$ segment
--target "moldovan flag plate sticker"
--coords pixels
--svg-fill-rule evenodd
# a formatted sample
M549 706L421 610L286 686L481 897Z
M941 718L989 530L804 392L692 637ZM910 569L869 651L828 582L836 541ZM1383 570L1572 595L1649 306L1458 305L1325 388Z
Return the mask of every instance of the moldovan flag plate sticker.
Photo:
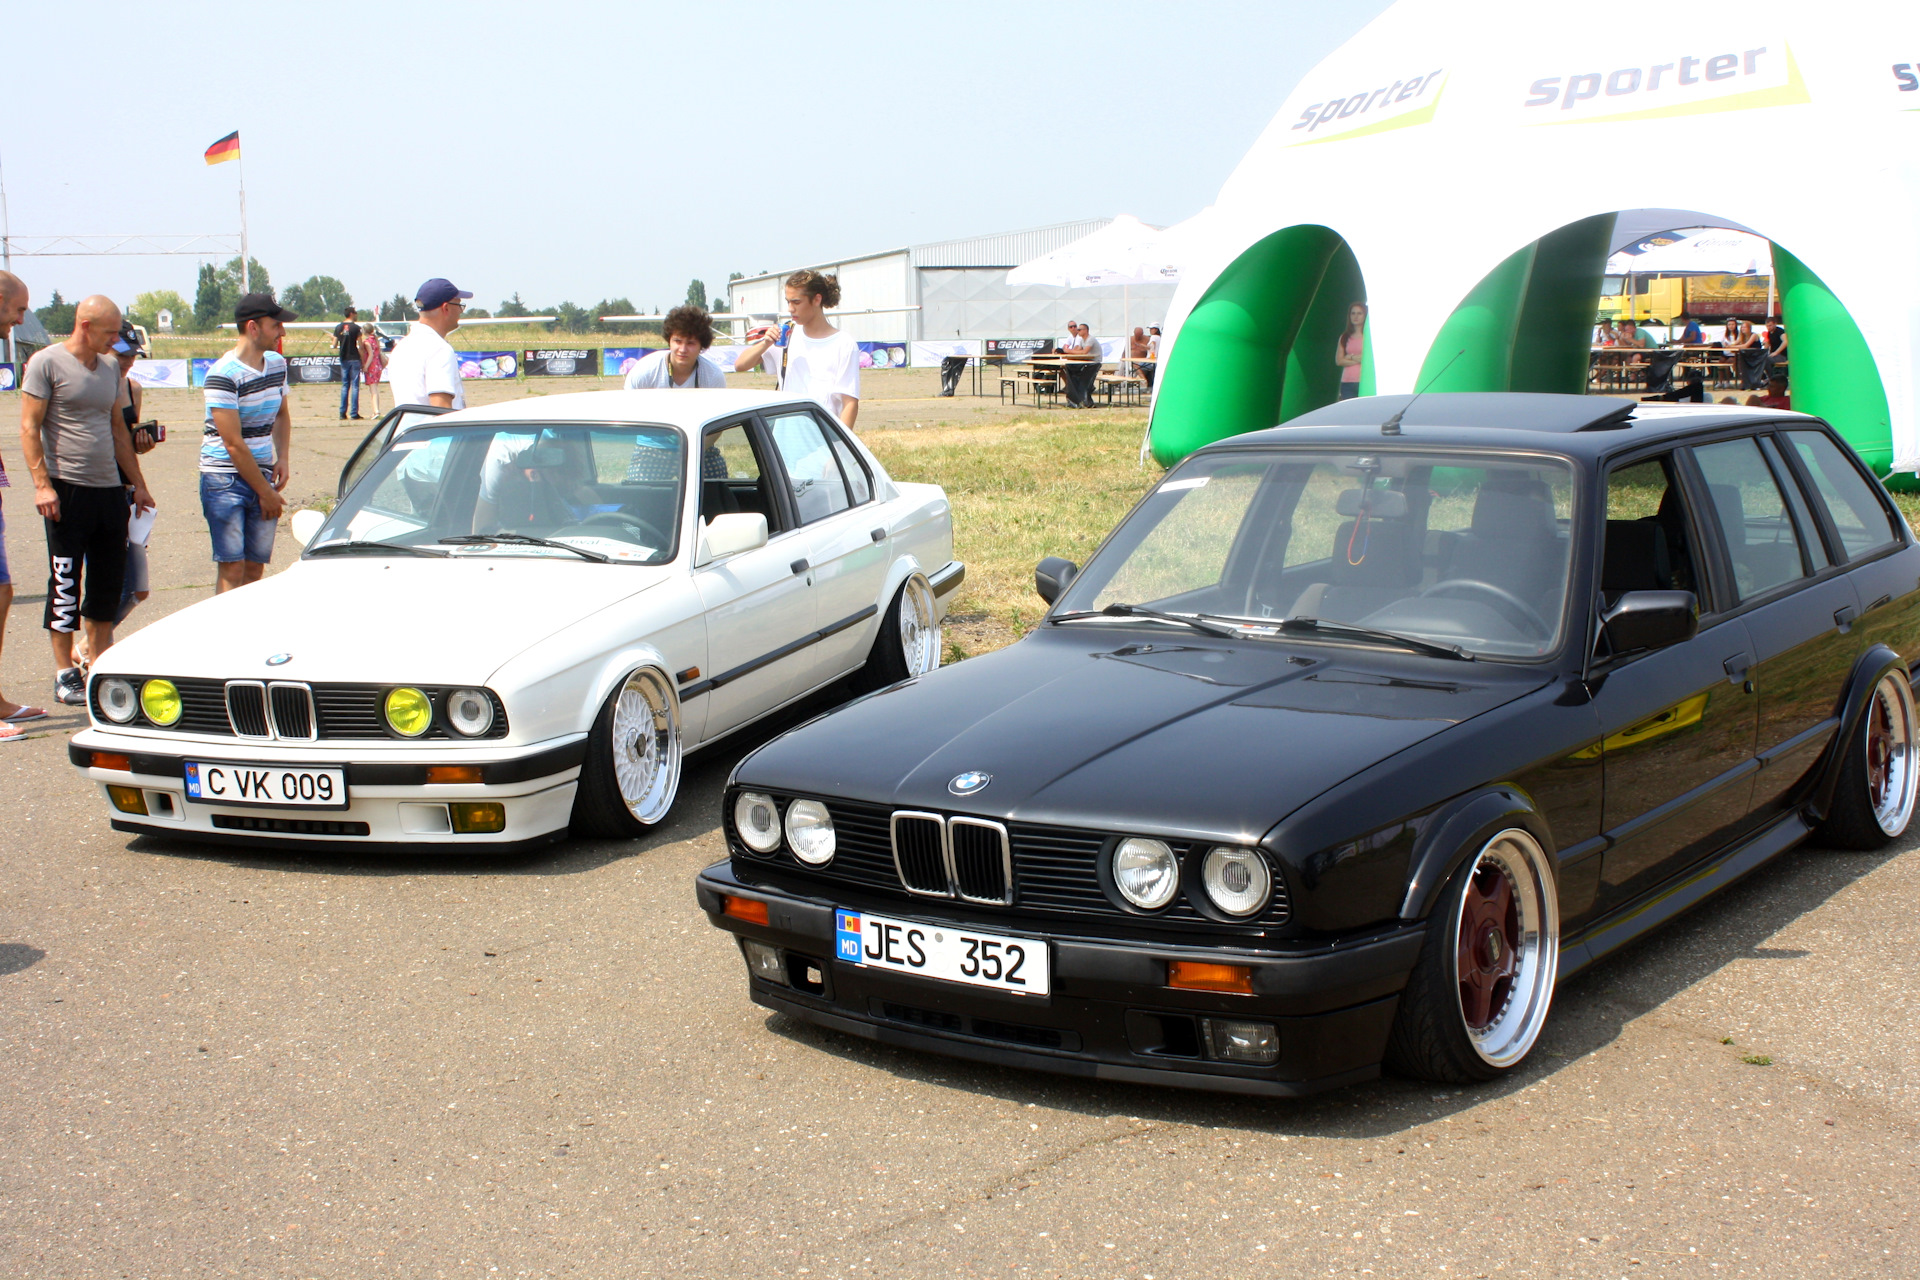
M240 151L239 135L237 130L209 146L205 153L206 163L210 165L239 157Z

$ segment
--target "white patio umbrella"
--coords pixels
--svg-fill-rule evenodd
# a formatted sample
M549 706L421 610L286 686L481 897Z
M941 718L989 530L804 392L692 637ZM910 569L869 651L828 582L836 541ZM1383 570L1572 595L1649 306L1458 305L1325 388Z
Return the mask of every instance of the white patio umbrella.
M1166 232L1143 223L1131 215L1121 214L1106 226L1055 251L1018 266L1009 272L1008 283L1017 286L1045 286L1073 288L1154 283L1178 283L1179 263L1167 260L1161 243Z
M1680 240L1636 254L1623 252L1612 255L1607 264L1607 274L1684 276L1691 275L1746 275L1771 274L1771 243L1763 237L1727 229L1703 229Z
M1637 288L1631 279L1644 276L1761 275L1769 276L1768 314L1774 312L1771 244L1765 237L1725 228L1700 228L1673 242L1635 254L1623 251L1612 255L1607 262L1607 274L1629 276L1629 300L1636 296Z

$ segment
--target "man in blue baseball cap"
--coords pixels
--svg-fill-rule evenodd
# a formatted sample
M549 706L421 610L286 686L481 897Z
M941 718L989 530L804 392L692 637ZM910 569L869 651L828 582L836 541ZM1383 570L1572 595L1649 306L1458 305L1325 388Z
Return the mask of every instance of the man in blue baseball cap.
M396 405L417 404L457 409L466 407L457 357L447 338L459 325L466 301L474 294L457 289L449 280L435 277L421 285L415 296L420 318L394 348L387 370Z

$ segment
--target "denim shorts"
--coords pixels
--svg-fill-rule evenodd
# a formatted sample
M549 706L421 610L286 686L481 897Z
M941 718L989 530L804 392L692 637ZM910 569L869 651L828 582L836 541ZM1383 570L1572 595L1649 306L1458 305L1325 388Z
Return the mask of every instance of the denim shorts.
M217 563L247 562L265 564L270 562L277 522L261 517L258 497L246 480L235 473L201 472L200 479L202 509L208 523L212 544L213 560Z

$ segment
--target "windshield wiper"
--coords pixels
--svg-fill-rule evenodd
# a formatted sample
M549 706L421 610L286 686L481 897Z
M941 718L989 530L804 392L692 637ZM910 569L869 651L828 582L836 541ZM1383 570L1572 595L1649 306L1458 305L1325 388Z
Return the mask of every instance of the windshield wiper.
M308 548L304 554L311 556L330 554L402 554L438 558L446 558L450 553L426 547L373 540L343 540Z
M1187 626L1202 633L1228 639L1237 639L1236 633L1228 628L1214 625L1195 616L1169 613L1142 606L1115 602L1097 611L1079 611L1062 614L1048 620L1053 624L1093 617L1145 617Z
M1247 625L1276 626L1283 632L1294 633L1306 632L1381 640L1437 656L1473 661L1474 655L1461 647L1421 639L1390 631L1306 616L1272 620L1245 620Z
M605 554L559 541L515 533L498 532L490 534L471 534L446 537L437 540L443 545L479 545L493 543L553 548L572 552L587 560L602 563L610 562L611 558Z

